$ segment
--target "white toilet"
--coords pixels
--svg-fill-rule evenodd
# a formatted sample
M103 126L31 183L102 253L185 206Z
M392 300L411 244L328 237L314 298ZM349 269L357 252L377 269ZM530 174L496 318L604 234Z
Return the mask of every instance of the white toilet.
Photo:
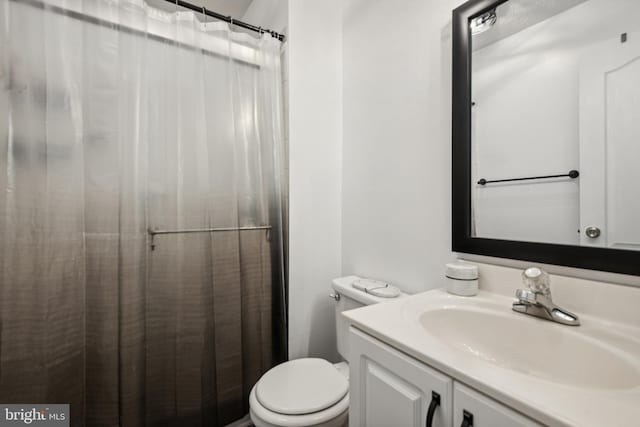
M306 427L310 426L341 427L348 425L349 387L348 379L349 373L348 363L344 362L333 364L323 359L313 358L305 358L285 362L271 369L263 375L250 392L250 417L256 427ZM337 348L342 358L348 357L348 323L342 319L341 312L376 303L395 300L397 298L382 298L353 287L353 283L361 279L356 276L349 276L333 280L332 286L334 290L336 321ZM405 297L404 293L397 297Z

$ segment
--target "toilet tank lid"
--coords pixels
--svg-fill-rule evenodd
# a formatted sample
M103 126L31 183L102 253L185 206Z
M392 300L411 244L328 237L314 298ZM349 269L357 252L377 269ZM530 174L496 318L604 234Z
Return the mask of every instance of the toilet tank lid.
M353 287L353 283L358 280L362 280L364 278L354 275L333 279L332 284L332 288L339 293L356 301L362 304L367 305L391 301L408 296L408 295L402 292L395 298L387 298L379 297L366 293L363 291Z

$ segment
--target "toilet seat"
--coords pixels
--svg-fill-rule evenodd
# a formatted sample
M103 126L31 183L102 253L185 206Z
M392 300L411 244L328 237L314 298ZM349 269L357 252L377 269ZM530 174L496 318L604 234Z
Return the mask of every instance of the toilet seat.
M270 411L261 405L255 396L255 386L250 393L250 413L251 419L256 427L291 427L312 426L337 427L346 425L348 415L349 401L349 396L348 394L340 401L335 405L322 411L314 413L302 415L286 415Z
M262 406L271 411L288 415L302 415L321 411L334 405L342 399L348 392L348 381L332 364L325 360L316 358L304 358L283 363L273 368L263 375L256 385L256 397Z
M348 381L343 372L339 371L337 367L322 359L306 358L286 362L273 368L264 375L253 388L250 395L251 416L256 425L286 427L292 426L343 425L347 420L349 402L348 387Z

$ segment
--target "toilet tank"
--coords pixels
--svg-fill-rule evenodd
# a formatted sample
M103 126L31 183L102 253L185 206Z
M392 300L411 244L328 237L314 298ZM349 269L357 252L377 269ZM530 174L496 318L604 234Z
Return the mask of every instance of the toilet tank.
M347 276L332 280L332 287L334 291L334 295L339 295L335 303L337 347L338 352L344 360L348 360L349 353L348 344L349 323L341 315L343 311L349 310L373 304L392 301L408 296L402 292L398 297L392 298L383 298L372 295L353 287L352 284L356 279L361 279L357 276Z

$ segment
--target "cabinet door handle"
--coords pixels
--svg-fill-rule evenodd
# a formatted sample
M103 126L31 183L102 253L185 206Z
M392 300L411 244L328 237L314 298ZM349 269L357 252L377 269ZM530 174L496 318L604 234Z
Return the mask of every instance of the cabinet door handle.
M435 412L437 408L440 404L441 402L440 395L434 391L432 391L432 397L428 410L426 420L426 427L432 427L433 419Z
M461 425L461 427L473 427L473 414L465 410L463 410L463 421Z

